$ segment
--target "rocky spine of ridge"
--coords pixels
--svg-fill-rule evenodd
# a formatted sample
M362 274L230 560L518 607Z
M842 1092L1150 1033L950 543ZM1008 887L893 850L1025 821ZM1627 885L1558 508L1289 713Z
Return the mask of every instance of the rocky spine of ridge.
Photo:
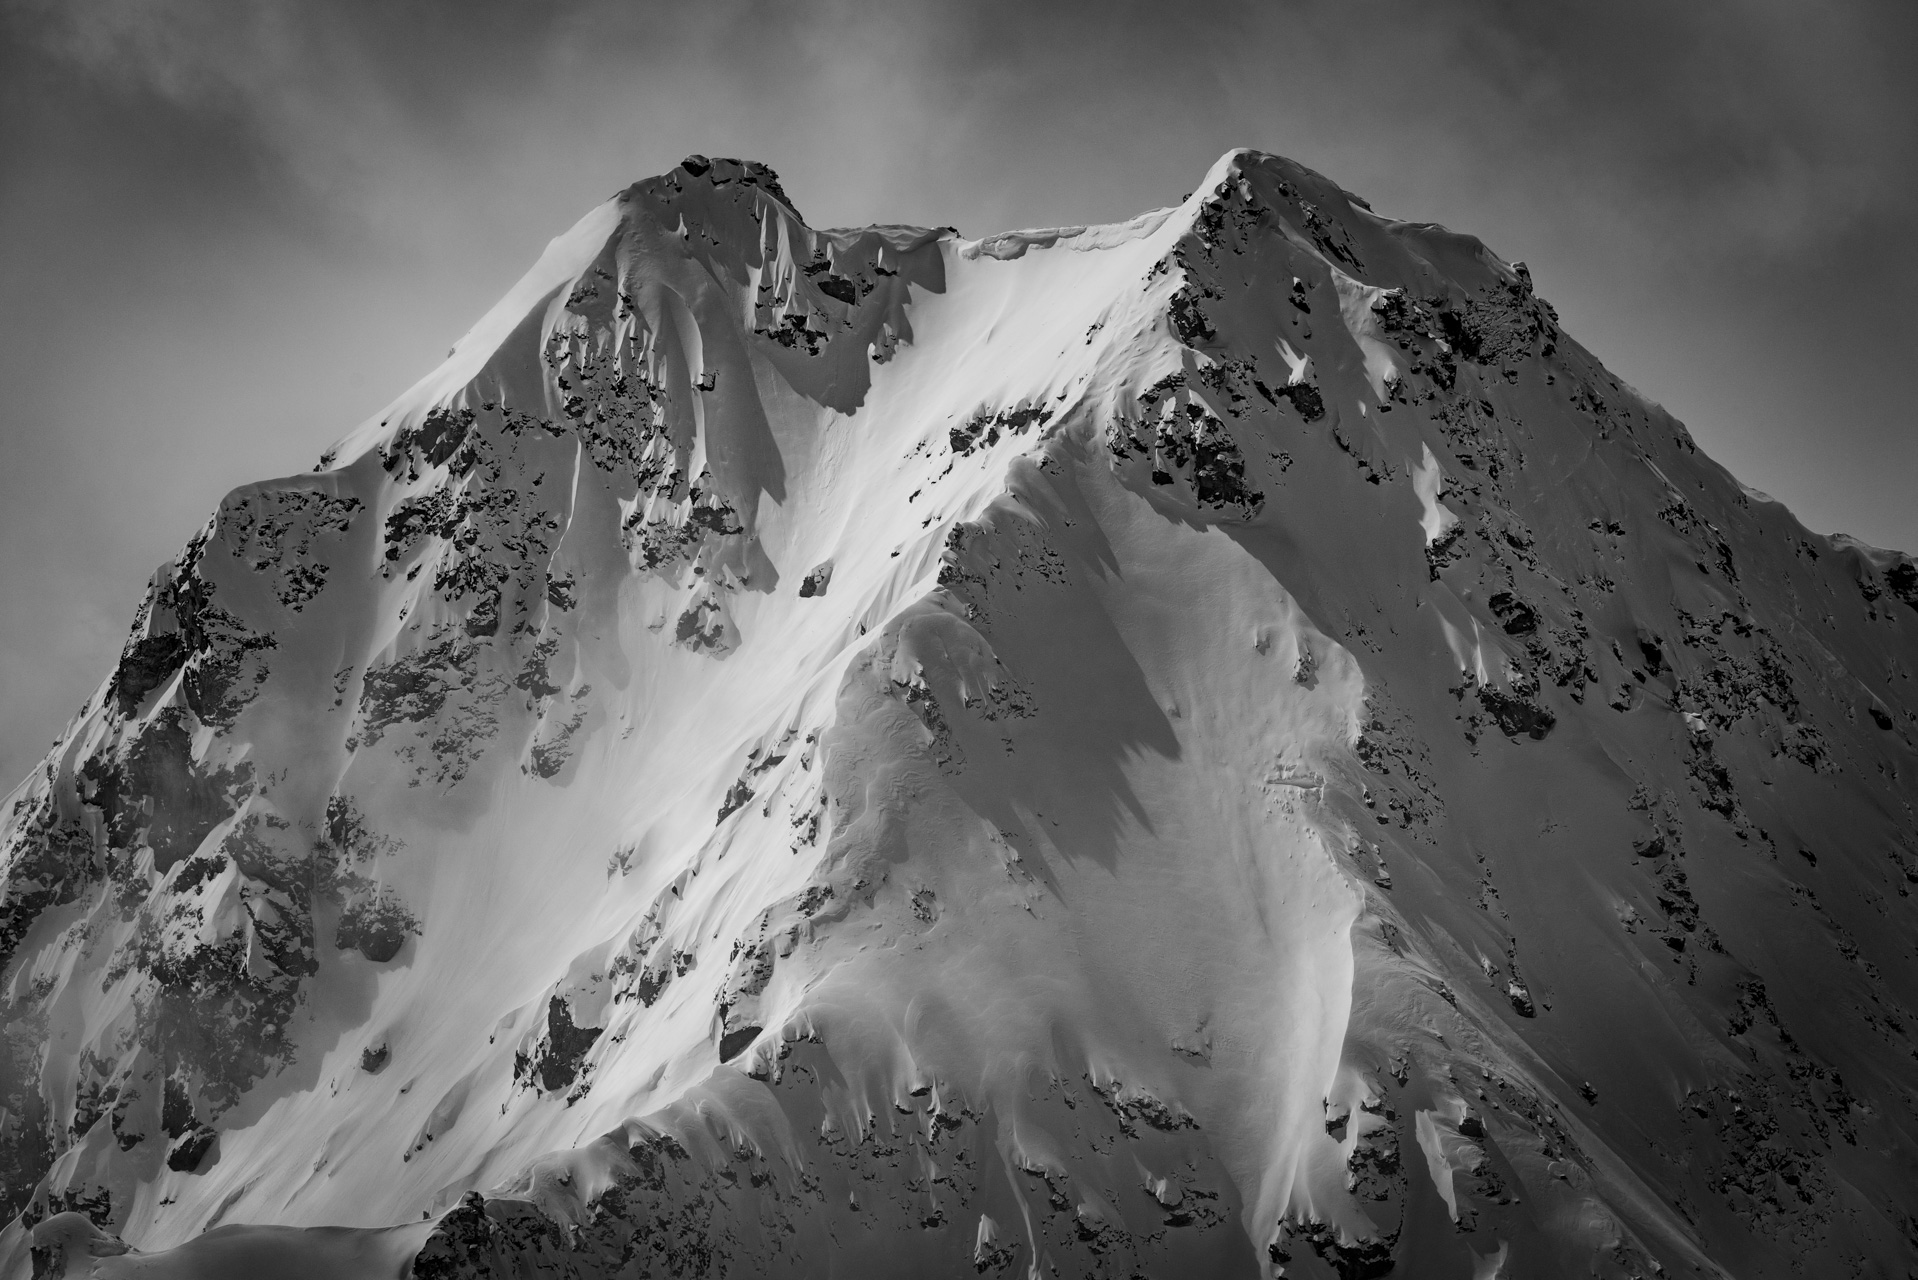
M763 166L695 157L588 216L426 381L304 475L237 490L150 587L120 662L3 817L1 1162L11 1266L49 1270L128 1241L190 1275L222 1238L265 1249L318 1246L236 1223L355 1224L354 1247L419 1275L860 1274L1631 1275L1893 1268L1918 1252L1909 887L1918 877L1912 782L1918 575L1911 558L1816 536L1699 455L1682 428L1578 349L1524 272L1441 227L1393 222L1290 161L1235 152L1182 207L1125 224L965 240L921 229L811 230Z

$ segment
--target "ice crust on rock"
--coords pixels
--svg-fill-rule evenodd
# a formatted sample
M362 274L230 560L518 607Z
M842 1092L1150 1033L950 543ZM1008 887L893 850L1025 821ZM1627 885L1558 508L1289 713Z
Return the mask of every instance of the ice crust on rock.
M1561 329L1523 267L1437 225L1394 221L1290 160L1238 150L1181 205L1120 224L963 239L950 230L809 228L764 166L700 157L621 193L566 234L430 376L299 475L237 489L147 590L120 661L0 816L0 1275L25 1276L1362 1276L1899 1274L1918 1263L1918 989L1909 894L1918 877L1918 571L1911 557L1813 534L1699 453L1680 424L1613 377Z

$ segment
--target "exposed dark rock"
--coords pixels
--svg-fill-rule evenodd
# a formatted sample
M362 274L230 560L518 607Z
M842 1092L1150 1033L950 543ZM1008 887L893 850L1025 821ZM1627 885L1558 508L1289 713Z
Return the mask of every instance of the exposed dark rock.
M1464 530L1462 525L1453 524L1426 545L1425 552L1429 576L1432 581L1438 581L1444 570L1464 557Z
M0 1026L0 1081L0 1159L0 1214L9 1219L27 1206L34 1189L58 1153L53 1139L51 1118L39 1084L39 1067L43 1041L43 1023L23 1019Z
M742 777L734 783L723 800L716 817L716 825L723 822L729 815L743 807L753 798L754 792L750 782Z
M1306 422L1315 422L1324 417L1324 404L1322 395L1316 386L1306 381L1284 385L1275 393L1278 397L1289 401Z
M1199 296L1187 286L1175 293L1169 304L1169 316L1173 330L1182 343L1194 347L1217 338L1217 333L1201 306Z
M0 975L5 973L18 945L44 910L74 901L108 872L84 824L57 819L59 808L51 795L42 795L20 827L0 897ZM122 858L122 867L131 860Z
M1347 1160L1347 1187L1357 1197L1368 1200L1383 1200L1394 1194L1403 1182L1403 1172L1400 1157L1399 1135L1395 1126L1388 1125L1367 1131L1355 1144Z
M396 724L428 720L440 714L452 689L469 685L470 646L450 637L428 649L368 670L364 677L361 700L365 739L369 743L377 742L385 729Z
M1337 1228L1320 1220L1291 1224L1286 1243L1274 1242L1268 1247L1270 1260L1281 1265L1290 1261L1293 1255L1287 1245L1294 1239L1306 1246L1335 1271L1340 1280L1372 1280L1390 1273L1394 1269L1393 1240L1381 1238L1345 1241L1344 1234Z
M585 1068L584 1059L602 1033L603 1027L575 1027L570 1008L562 997L555 995L549 999L545 1033L531 1054L516 1054L514 1074L516 1079L526 1083L537 1079L538 1087L549 1093L562 1093L581 1082Z
M1536 611L1528 604L1510 592L1498 592L1488 598L1487 604L1506 632L1512 635L1531 635L1538 629L1538 617Z
M397 956L409 936L417 936L421 930L420 922L391 891L381 890L364 899L351 903L342 914L334 943L342 950L357 950L373 963L385 963Z
M733 647L730 623L722 603L709 597L700 597L681 613L675 625L673 642L695 652L704 652L715 655L724 654Z
M1051 411L1043 406L1032 406L994 412L981 412L949 430L949 443L953 454L963 456L980 447L989 447L998 443L1002 437L1025 432L1035 426L1043 426L1051 418Z
M728 1062L737 1057L762 1034L763 1028L749 1025L727 1033L721 1039L719 1047L719 1058L722 1063Z
M1478 700L1501 730L1510 738L1526 737L1536 740L1544 740L1556 723L1556 717L1548 710L1525 698L1515 696L1488 685L1478 689Z
M1263 507L1265 495L1245 482L1246 462L1228 427L1198 400L1175 397L1162 404L1156 413L1138 424L1121 418L1106 430L1106 445L1116 459L1144 458L1150 460L1150 478L1155 485L1171 485L1176 477L1183 477L1200 504L1216 509L1235 508L1243 519L1253 519Z
M1666 668L1666 658L1662 644L1658 638L1649 634L1642 634L1637 641L1645 666L1646 675L1653 678L1661 676Z
M821 293L850 305L856 305L859 297L857 287L852 280L836 275L826 275L815 281Z
M217 1134L211 1127L202 1124L195 1127L178 1137L173 1143L166 1156L166 1167L176 1172L197 1172L205 1156L216 1140Z
M1891 593L1914 610L1918 610L1918 563L1908 557L1904 557L1886 571L1885 578L1886 584Z
M188 653L184 638L175 633L163 633L132 638L124 650L113 680L114 694L121 713L127 716L135 714L148 694L184 666Z
M798 595L802 598L824 597L830 584L833 567L833 562L828 560L814 567L803 579L798 590Z
M193 718L181 708L168 707L156 714L114 758L89 757L82 766L83 799L101 812L109 841L116 849L133 850L142 842L153 849L156 868L163 874L193 852L213 829L238 809L237 793L251 782L252 769L243 763L230 769L208 769L193 758Z

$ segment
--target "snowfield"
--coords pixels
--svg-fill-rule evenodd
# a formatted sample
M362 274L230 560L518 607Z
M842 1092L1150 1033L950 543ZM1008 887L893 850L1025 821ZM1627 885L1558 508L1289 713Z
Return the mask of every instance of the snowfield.
M1523 268L1438 225L1396 222L1290 160L1236 151L1182 205L1119 224L964 239L947 229L812 230L763 165L694 157L587 214L425 380L299 475L240 488L150 585L120 662L0 817L0 1207L5 1277L1176 1277L1901 1276L1918 1264L1918 568L1909 556L1815 535L1698 452L1685 431L1567 337Z

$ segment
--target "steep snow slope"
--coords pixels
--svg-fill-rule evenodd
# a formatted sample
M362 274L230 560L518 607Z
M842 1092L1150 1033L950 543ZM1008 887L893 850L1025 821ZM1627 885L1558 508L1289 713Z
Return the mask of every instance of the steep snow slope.
M1380 1275L1898 1274L1918 1262L1913 882L1918 882L1918 569L1908 557L1816 536L1696 452L1685 432L1565 337L1523 270L1439 226L1393 222L1291 161L1238 151L1185 204L1119 225L965 239L919 228L808 229L763 166L699 159L624 192L568 232L434 374L302 475L240 489L151 585L121 662L5 813L3 1139L6 1274L189 1275Z

